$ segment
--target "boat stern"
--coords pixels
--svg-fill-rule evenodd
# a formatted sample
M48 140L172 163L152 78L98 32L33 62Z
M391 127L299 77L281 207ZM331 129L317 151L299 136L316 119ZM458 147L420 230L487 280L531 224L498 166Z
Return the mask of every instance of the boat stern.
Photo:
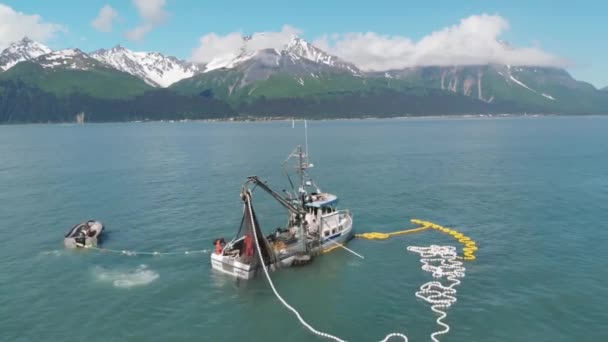
M219 272L233 276L237 278L244 279L250 279L254 277L256 273L257 268L245 263L241 262L236 258L232 256L220 254L213 252L210 257L211 265L213 269Z

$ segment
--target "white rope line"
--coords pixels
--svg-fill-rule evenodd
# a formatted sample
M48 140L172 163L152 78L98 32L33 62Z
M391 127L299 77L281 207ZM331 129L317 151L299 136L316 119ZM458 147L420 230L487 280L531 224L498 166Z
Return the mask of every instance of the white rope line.
M323 332L317 330L308 323L303 319L298 311L286 302L278 292L275 287L273 282L269 275L267 268L262 257L261 249L259 243L257 235L255 223L253 219L253 215L251 205L251 201L250 194L246 193L247 199L246 203L249 213L254 234L254 239L256 243L257 252L261 262L264 273L272 290L279 301L289 310L297 317L301 324L305 326L308 330L317 335L323 337L333 340L337 342L346 342L346 341L330 334Z
M462 262L457 260L457 255L456 248L452 246L442 246L432 245L429 247L423 247L409 246L406 250L418 253L421 257L422 269L431 273L434 278L445 278L452 283L446 287L438 281L433 281L423 284L416 293L416 297L420 298L431 304L431 310L441 315L435 320L443 329L433 332L430 336L434 342L439 342L436 336L442 335L448 333L450 329L449 325L442 321L447 315L446 310L457 301L455 287L461 283L459 279L465 276L465 269ZM297 317L301 324L316 335L339 342L347 342L336 336L317 330L304 320L298 311L284 300L276 289L263 260L253 216L249 194L247 194L248 199L247 204L256 243L257 252L260 257L261 262L264 273L273 292L279 301ZM401 333L391 333L379 342L385 342L394 337L402 338L404 342L408 342L407 336ZM435 263L439 263L439 265L432 265Z
M405 341L403 342L408 342L408 339L406 335L399 333L390 333L382 340L379 342L386 342L393 337L399 337L403 339Z
M159 256L162 255L178 255L201 254L205 254L209 253L209 250L188 250L181 252L172 252L146 251L124 250L117 250L113 249L101 248L94 246L85 246L79 245L82 247L89 249L99 250L98 251L111 253L120 254L128 256L147 255Z
M342 248L356 256L362 259L365 259L364 256L363 256L341 244L332 240L333 239L330 239L326 241L328 241Z
M417 253L421 256L422 270L431 272L433 277L438 279L445 278L452 283L446 287L440 281L433 281L423 284L416 293L416 297L420 298L432 305L431 310L441 315L436 319L436 323L443 328L429 335L434 342L439 342L436 336L442 335L448 333L450 329L449 325L442 321L447 315L446 310L457 301L455 287L462 282L458 279L465 276L465 267L463 267L463 262L457 260L457 255L456 248L452 246L442 246L432 245L429 247L423 247L409 246L406 250Z
M279 301L289 310L295 315L300 322L304 326L315 335L323 337L339 342L346 342L346 341L336 336L317 330L304 320L298 311L283 299L276 289L262 257L261 249L259 243L251 206L250 198L250 194L246 194L248 200L246 201L253 229L257 252L260 258L260 259L264 273L273 292ZM406 342L408 342L407 336L399 333L391 333L384 338L381 342L385 342L394 337L401 337Z

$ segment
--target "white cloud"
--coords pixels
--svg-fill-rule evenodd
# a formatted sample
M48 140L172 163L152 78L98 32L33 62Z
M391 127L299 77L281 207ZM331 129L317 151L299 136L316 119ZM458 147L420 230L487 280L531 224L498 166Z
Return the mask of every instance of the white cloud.
M129 40L139 41L143 39L145 35L164 22L168 16L168 14L165 9L166 0L132 0L142 20L142 22L136 27L126 32L125 35Z
M167 17L167 13L164 8L166 4L166 0L132 0L137 9L141 17L147 22L153 24L159 24L163 22Z
M150 24L142 24L129 31L125 32L125 36L130 40L135 41L139 41L143 40L144 36L154 28L154 26Z
M286 45L293 36L301 34L300 30L294 27L285 24L280 31L275 31L259 32L252 34L249 40L244 44L244 35L240 32L233 32L226 35L219 35L215 33L210 33L201 37L199 41L200 45L193 50L191 60L200 63L207 63L215 58L222 59L232 57L240 53L243 46L247 52L252 52L257 50L271 48L280 49Z
M104 32L112 32L112 27L113 21L118 17L118 13L112 6L108 5L104 5L100 10L98 15L91 23L92 27L99 31Z
M508 21L497 15L480 14L464 18L457 24L431 33L416 41L404 36L379 34L374 32L337 34L325 35L313 41L313 45L353 63L365 71L379 71L418 66L441 66L487 64L491 63L517 65L552 66L560 67L569 66L568 62L537 47L512 47L500 40L501 35L509 29ZM239 53L243 47L243 33L233 32L225 35L219 35L213 32L200 37L199 46L193 50L191 58L194 62L207 63L215 59L225 59L233 57ZM280 32L255 32L245 46L246 50L251 51L266 48L282 48L293 36L301 33L300 29L285 25Z
M373 70L377 71L418 66L474 65L491 63L517 65L554 66L564 66L569 64L564 60L535 47L519 48L507 46L498 39L509 27L509 23L503 18L497 15L482 14L469 17L461 20L459 24L436 31L424 37L416 42L407 37L383 35L372 32L362 33L352 33L327 35L313 41L318 47L355 64L365 70Z
M214 33L207 34L200 38L200 46L194 49L191 59L192 61L200 63L207 63L216 58L229 58L235 55L243 45L243 37L241 33L237 32L233 32L223 36L218 35Z
M15 11L10 7L0 3L0 50L5 48L11 43L21 39L25 36L38 41L44 42L54 37L57 33L67 31L62 25L46 22L38 15L30 15Z

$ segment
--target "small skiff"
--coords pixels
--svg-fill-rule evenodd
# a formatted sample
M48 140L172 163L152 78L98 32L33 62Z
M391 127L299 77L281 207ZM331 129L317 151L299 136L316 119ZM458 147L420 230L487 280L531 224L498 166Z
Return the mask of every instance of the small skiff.
M95 247L97 246L104 228L103 224L101 222L93 220L88 220L90 221L83 222L76 225L67 233L64 239L64 244L66 248L72 248Z

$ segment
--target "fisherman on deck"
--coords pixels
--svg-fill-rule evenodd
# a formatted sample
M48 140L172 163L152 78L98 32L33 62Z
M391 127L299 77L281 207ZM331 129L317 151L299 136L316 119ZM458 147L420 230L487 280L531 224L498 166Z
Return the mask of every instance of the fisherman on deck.
M254 255L254 248L251 234L246 234L245 237L244 241L245 245L245 254L248 258L249 257Z
M217 254L221 254L223 250L223 245L225 244L225 240L222 238L220 238L215 240L215 253Z

